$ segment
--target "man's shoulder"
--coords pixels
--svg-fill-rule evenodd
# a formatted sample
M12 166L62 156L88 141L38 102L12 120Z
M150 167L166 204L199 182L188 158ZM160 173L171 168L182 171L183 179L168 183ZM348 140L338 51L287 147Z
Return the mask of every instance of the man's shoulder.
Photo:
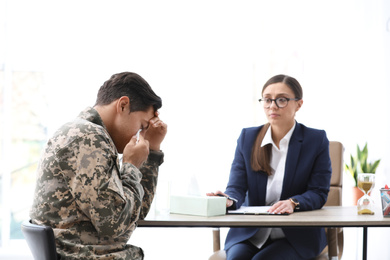
M82 118L78 117L72 121L64 124L59 128L49 140L48 144L54 151L56 153L64 149L71 149L75 146L82 146L86 145L95 148L100 148L103 143L108 143L112 146L111 142L112 142L108 134L105 130L103 126L100 125Z
M77 117L70 121L62 125L56 132L53 137L64 135L68 136L71 138L76 138L84 136L89 134L106 135L106 132L101 119L96 110L88 107L80 113Z

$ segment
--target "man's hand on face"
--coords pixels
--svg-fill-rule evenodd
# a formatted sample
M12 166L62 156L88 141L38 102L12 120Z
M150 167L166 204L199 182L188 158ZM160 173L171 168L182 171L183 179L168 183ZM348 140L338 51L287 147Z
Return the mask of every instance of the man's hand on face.
M142 134L141 135L140 133L139 138L137 143L137 137L135 134L130 141L125 147L123 153L123 162L130 163L137 167L138 168L140 168L144 162L148 158L149 152L149 141L144 138Z
M155 117L151 118L149 122L149 126L145 134L145 139L149 141L149 145L151 150L158 151L160 150L160 145L164 139L167 132L167 124L165 123L158 117L159 113L155 111Z
M123 153L123 162L131 163L139 169L147 159L150 150L159 151L161 142L163 141L167 132L167 125L158 117L159 113L155 112L155 117L149 120L149 124L147 129L141 131L138 135L138 142L137 139L137 134L133 136L129 143L125 147Z

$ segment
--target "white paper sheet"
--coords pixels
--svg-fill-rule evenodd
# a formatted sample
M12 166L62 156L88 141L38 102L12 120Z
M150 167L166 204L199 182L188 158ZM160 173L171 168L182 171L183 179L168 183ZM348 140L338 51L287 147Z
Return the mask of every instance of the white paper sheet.
M276 214L268 212L268 209L272 206L241 206L239 209L235 210L228 210L228 214L234 214L253 215L288 215L288 213L282 214Z

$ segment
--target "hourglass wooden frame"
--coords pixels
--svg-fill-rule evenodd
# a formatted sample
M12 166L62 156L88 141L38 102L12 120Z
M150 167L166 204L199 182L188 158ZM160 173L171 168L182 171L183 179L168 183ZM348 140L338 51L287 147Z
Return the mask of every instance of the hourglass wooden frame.
M375 185L375 174L371 173L359 173L358 176L358 188L365 194L358 200L357 205L358 214L361 215L366 215L364 214L373 215L374 213L374 203L369 193L371 192Z

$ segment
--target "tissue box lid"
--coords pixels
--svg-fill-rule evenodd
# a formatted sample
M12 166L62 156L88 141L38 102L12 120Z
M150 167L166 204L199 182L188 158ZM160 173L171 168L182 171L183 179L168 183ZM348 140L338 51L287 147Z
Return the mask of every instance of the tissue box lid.
M209 216L226 215L226 198L222 197L218 197L186 196L176 196L172 195L170 201L170 213L203 216Z

